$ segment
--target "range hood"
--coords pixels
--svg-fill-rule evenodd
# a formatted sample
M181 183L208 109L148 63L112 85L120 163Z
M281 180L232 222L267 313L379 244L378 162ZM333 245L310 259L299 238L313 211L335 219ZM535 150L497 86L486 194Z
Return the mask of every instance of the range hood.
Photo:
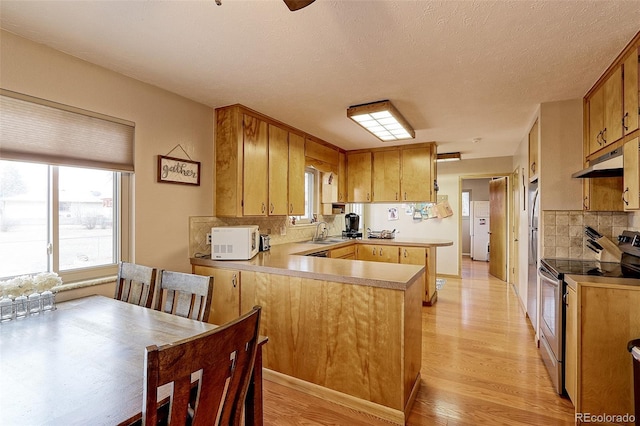
M587 178L610 177L616 177L623 176L623 158L622 154L624 150L620 147L605 154L589 162L589 167L578 172L572 174L572 178Z

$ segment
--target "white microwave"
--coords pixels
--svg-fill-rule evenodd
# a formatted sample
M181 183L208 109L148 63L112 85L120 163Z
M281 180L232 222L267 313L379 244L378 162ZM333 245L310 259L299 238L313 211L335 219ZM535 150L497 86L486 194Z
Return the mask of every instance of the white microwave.
M259 227L256 225L248 226L229 226L215 227L211 228L211 259L218 260L248 260L255 256L259 250Z

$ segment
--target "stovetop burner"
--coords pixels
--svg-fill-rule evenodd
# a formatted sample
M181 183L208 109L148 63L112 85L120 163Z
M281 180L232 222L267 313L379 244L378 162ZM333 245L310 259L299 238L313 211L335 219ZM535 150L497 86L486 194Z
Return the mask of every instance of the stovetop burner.
M640 273L619 263L611 262L600 262L595 260L567 259L543 258L540 262L549 269L556 275L565 274L598 276L616 278L640 278Z

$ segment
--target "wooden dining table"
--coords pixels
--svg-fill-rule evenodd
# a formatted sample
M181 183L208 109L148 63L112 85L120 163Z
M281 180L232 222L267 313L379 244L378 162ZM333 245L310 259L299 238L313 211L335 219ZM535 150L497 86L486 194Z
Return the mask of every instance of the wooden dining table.
M144 361L145 348L151 344L162 345L199 334L218 326L172 315L101 296L91 296L59 303L56 310L0 323L0 425L42 425L46 424L65 425L117 425L140 417L143 403ZM262 347L267 338L260 338L252 382L245 410L247 424L262 425Z

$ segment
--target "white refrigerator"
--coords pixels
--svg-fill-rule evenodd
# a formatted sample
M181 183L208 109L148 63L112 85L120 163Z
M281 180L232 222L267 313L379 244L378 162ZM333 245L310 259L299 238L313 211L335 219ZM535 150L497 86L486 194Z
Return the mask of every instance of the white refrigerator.
M470 225L471 243L470 252L472 260L481 261L489 261L489 253L490 249L489 244L490 218L490 201L472 201L470 204Z

